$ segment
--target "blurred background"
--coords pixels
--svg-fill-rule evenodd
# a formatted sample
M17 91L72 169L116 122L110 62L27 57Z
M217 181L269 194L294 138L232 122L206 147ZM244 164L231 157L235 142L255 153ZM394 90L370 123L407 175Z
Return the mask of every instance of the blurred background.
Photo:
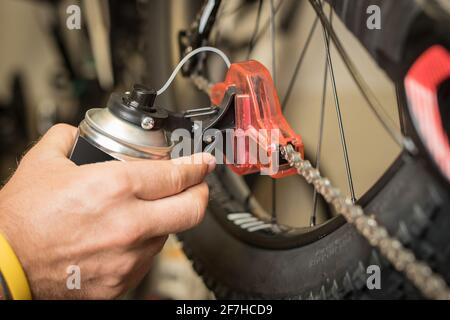
M3 184L14 171L22 154L53 124L63 122L78 125L87 109L104 106L110 93L115 90L125 91L135 83L141 83L157 89L164 83L179 60L178 32L188 27L204 2L199 0L92 0L86 1L64 0L56 1L0 0L0 178ZM332 54L357 198L361 197L379 178L399 154L399 149L372 115L339 58L333 49ZM307 154L314 162L317 141L325 61L325 51L320 24L316 30L297 79L285 114L294 129L302 135ZM130 293L130 297L158 299L164 298L179 299L212 298L211 294L192 270L189 262L184 256L177 241L173 236L159 258L154 269L139 288ZM294 68L315 16L307 1L281 0L283 4L276 18L276 84L281 99L287 90ZM259 0L224 0L213 35L215 44L229 54L233 61L246 60L248 39L252 37ZM394 86L369 57L367 53L336 18L333 24L346 48L392 119L398 124L396 95ZM330 88L327 93L324 140L322 151L322 172L344 191L348 189L332 92ZM284 213L280 218L283 223L294 226L308 224L309 214L312 209L312 190L302 181L294 176L277 182L278 210ZM167 93L157 99L159 104L170 109L178 109L207 106L209 99L197 90L190 80L180 76ZM262 62L271 70L270 32L266 30L256 44L251 57ZM263 208L271 208L271 187L269 178L261 176L253 186L254 192ZM67 29L68 7L75 4L81 9L81 29ZM218 81L224 78L224 71L213 57L210 63L210 77ZM261 23L268 20L270 14L269 1L263 1Z

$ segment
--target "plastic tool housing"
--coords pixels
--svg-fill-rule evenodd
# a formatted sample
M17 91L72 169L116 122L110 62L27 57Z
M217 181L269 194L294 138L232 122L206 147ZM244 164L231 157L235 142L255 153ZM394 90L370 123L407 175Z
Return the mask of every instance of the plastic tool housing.
M224 82L215 84L211 89L210 99L214 105L219 105L223 99L226 91L231 87L235 87L236 91L234 107L235 111L234 158L229 166L236 173L240 175L262 172L274 178L285 177L296 173L296 169L289 166L280 156L280 147L290 144L304 156L304 147L301 137L291 128L283 114L275 86L269 71L259 62L251 60L232 64L228 71Z

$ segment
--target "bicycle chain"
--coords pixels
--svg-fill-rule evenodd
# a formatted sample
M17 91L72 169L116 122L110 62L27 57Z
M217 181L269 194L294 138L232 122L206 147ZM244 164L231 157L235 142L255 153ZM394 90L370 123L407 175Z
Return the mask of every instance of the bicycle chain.
M424 262L417 259L415 255L411 250L404 247L400 241L389 235L387 229L376 221L374 217L366 215L361 207L353 203L350 198L342 195L339 189L332 186L330 180L321 176L320 172L307 160L302 159L300 153L296 152L291 145L280 148L282 156L287 160L289 164L297 169L299 175L303 176L308 183L314 186L315 190L323 196L326 201L334 207L337 212L343 215L347 222L353 225L361 235L365 237L372 246L378 248L382 255L386 257L399 272L403 272L406 276L422 293L426 297L432 299L446 300L450 299L450 290L442 276L433 272L431 268Z

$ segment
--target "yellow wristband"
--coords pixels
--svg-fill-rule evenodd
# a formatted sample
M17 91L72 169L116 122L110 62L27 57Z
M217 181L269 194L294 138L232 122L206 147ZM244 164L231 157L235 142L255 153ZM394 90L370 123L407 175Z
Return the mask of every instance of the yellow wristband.
M31 293L25 273L16 255L11 247L5 238L0 234L0 270L7 285L12 298L15 300L31 300Z

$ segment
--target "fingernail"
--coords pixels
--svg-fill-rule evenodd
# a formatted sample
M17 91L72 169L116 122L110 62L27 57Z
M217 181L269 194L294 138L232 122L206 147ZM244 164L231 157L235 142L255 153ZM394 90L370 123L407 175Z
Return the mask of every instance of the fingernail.
M209 154L208 153L207 159L208 157L207 161L208 167L208 174L212 172L212 170L213 172L216 166L216 161L215 157Z

